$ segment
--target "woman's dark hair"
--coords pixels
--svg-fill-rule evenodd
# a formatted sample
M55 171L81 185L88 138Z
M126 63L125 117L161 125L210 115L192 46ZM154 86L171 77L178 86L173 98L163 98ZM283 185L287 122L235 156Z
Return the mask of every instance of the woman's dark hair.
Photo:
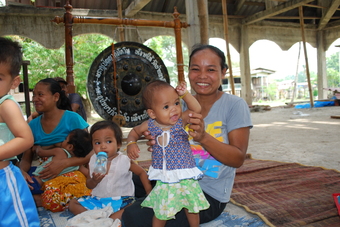
M164 81L159 80L155 80L147 85L144 89L142 95L142 101L146 109L151 109L152 102L153 96L154 98L157 94L157 92L161 92L162 90L163 89L169 87L173 88L170 84Z
M59 93L60 95L59 99L57 103L57 108L60 109L72 111L71 104L69 99L66 95L65 91L61 89L59 82L52 78L46 78L41 80L37 83L43 83L50 86L49 87L49 88L52 94Z
M199 51L206 49L209 49L217 54L220 59L221 70L226 69L226 70L228 69L228 65L226 63L226 58L223 52L218 48L214 46L205 44L195 44L192 49L192 51L189 58L189 67L191 63L191 59L193 55Z
M69 139L68 143L73 145L73 152L76 157L84 157L91 152L92 148L92 142L90 134L86 131L81 129L73 129L69 134Z
M93 135L96 131L103 129L109 128L110 129L114 132L116 141L117 141L117 145L120 146L122 145L122 136L123 136L121 128L115 123L113 121L109 121L105 120L107 121L101 121L97 122L91 126L90 133L91 139Z

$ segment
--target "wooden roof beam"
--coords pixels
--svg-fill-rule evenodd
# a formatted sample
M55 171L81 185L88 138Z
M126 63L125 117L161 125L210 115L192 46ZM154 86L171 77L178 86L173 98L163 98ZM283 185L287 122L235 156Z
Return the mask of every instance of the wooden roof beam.
M319 22L318 29L320 30L324 28L327 24L338 8L340 4L340 0L333 0L330 6L326 12L324 14Z
M260 12L248 17L243 20L243 24L247 24L247 25L266 19L285 12L293 9L313 1L314 0L292 0L285 3L279 5L270 9Z
M131 18L132 17L140 11L144 6L148 4L151 0L134 0L125 10L125 17Z

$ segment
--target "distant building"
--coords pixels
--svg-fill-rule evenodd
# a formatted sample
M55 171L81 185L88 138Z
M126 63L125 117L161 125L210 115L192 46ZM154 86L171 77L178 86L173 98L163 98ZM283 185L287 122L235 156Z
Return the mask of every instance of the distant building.
M268 95L263 88L267 87L270 83L269 76L275 73L276 71L268 69L262 68L257 68L252 70L251 71L251 88L253 92L253 99L256 100L263 99L267 99ZM234 83L235 91L235 95L240 96L241 96L241 75L240 70L241 69L237 68L233 70ZM229 73L227 73L225 78L221 81L223 82L222 87L223 91L230 93L232 92L231 86L229 82Z

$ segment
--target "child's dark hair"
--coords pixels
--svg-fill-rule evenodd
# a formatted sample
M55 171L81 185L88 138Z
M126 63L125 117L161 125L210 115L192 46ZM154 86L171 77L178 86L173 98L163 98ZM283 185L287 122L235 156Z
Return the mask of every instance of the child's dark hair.
M86 131L81 129L73 129L69 134L69 139L68 143L73 145L73 152L76 157L84 157L91 152L92 148L92 142L90 134Z
M122 145L122 136L123 136L121 128L115 123L112 121L100 121L98 122L97 122L91 126L90 133L91 139L93 135L96 131L103 129L109 128L110 129L114 132L118 147Z
M221 60L220 62L221 70L226 69L226 70L228 69L228 65L226 63L226 58L224 53L218 48L214 46L206 44L196 44L192 47L192 51L189 58L189 67L191 63L191 59L193 55L199 51L206 49L208 49L216 53L220 59Z
M10 73L12 77L13 78L19 75L22 63L22 49L19 43L11 40L11 39L3 37L0 37L0 62L1 64L5 63L10 65Z
M61 89L59 82L52 78L46 78L41 80L37 83L43 83L47 85L49 85L49 90L50 90L52 94L59 93L60 95L59 99L57 103L57 108L59 109L68 110L72 111L71 104L69 99L66 95L65 91Z
M164 81L158 80L156 80L150 83L144 88L142 96L142 101L146 109L151 109L152 102L152 98L156 95L156 92L161 92L162 89L169 87L173 88L170 84Z

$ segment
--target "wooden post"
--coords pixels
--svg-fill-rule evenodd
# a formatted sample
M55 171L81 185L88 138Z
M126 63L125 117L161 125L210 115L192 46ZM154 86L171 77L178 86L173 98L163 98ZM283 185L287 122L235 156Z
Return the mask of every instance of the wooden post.
M208 13L207 1L205 0L197 0L199 14L200 30L201 39L201 43L205 44L209 44L209 37L208 30L209 26Z
M224 25L224 37L226 42L226 46L228 62L230 79L229 80L231 86L232 94L235 95L235 90L234 79L232 69L231 55L230 54L229 44L228 27L228 19L227 8L227 4L226 0L222 0L223 19Z
M118 17L122 19L123 18L122 9L122 5L121 0L117 0L117 1ZM124 30L121 26L119 29L119 41L121 42L125 41L125 37Z
M69 93L75 93L74 77L73 66L73 42L72 44L73 37L72 32L73 28L72 27L73 21L73 17L71 13L72 7L69 3L69 1L68 0L66 4L64 7L66 11L64 15L65 33L65 45L66 75L66 80L68 84L68 89Z
M304 50L305 60L306 68L306 72L308 85L310 100L310 106L313 107L314 107L313 99L313 95L310 78L310 74L309 70L308 59L306 47L305 33L304 28L303 10L303 7L301 6L299 6L299 10L300 24L302 37Z
M181 23L179 18L179 14L177 10L177 7L174 7L174 14L173 12L175 26L174 27L175 36L176 48L177 67L178 73L178 82L185 81L184 76L184 66L181 40Z
M30 61L23 61L22 65L23 67L23 84L24 88L25 104L26 115L27 117L31 115L30 101L29 92L29 88L28 73L28 69L27 67L30 63Z

